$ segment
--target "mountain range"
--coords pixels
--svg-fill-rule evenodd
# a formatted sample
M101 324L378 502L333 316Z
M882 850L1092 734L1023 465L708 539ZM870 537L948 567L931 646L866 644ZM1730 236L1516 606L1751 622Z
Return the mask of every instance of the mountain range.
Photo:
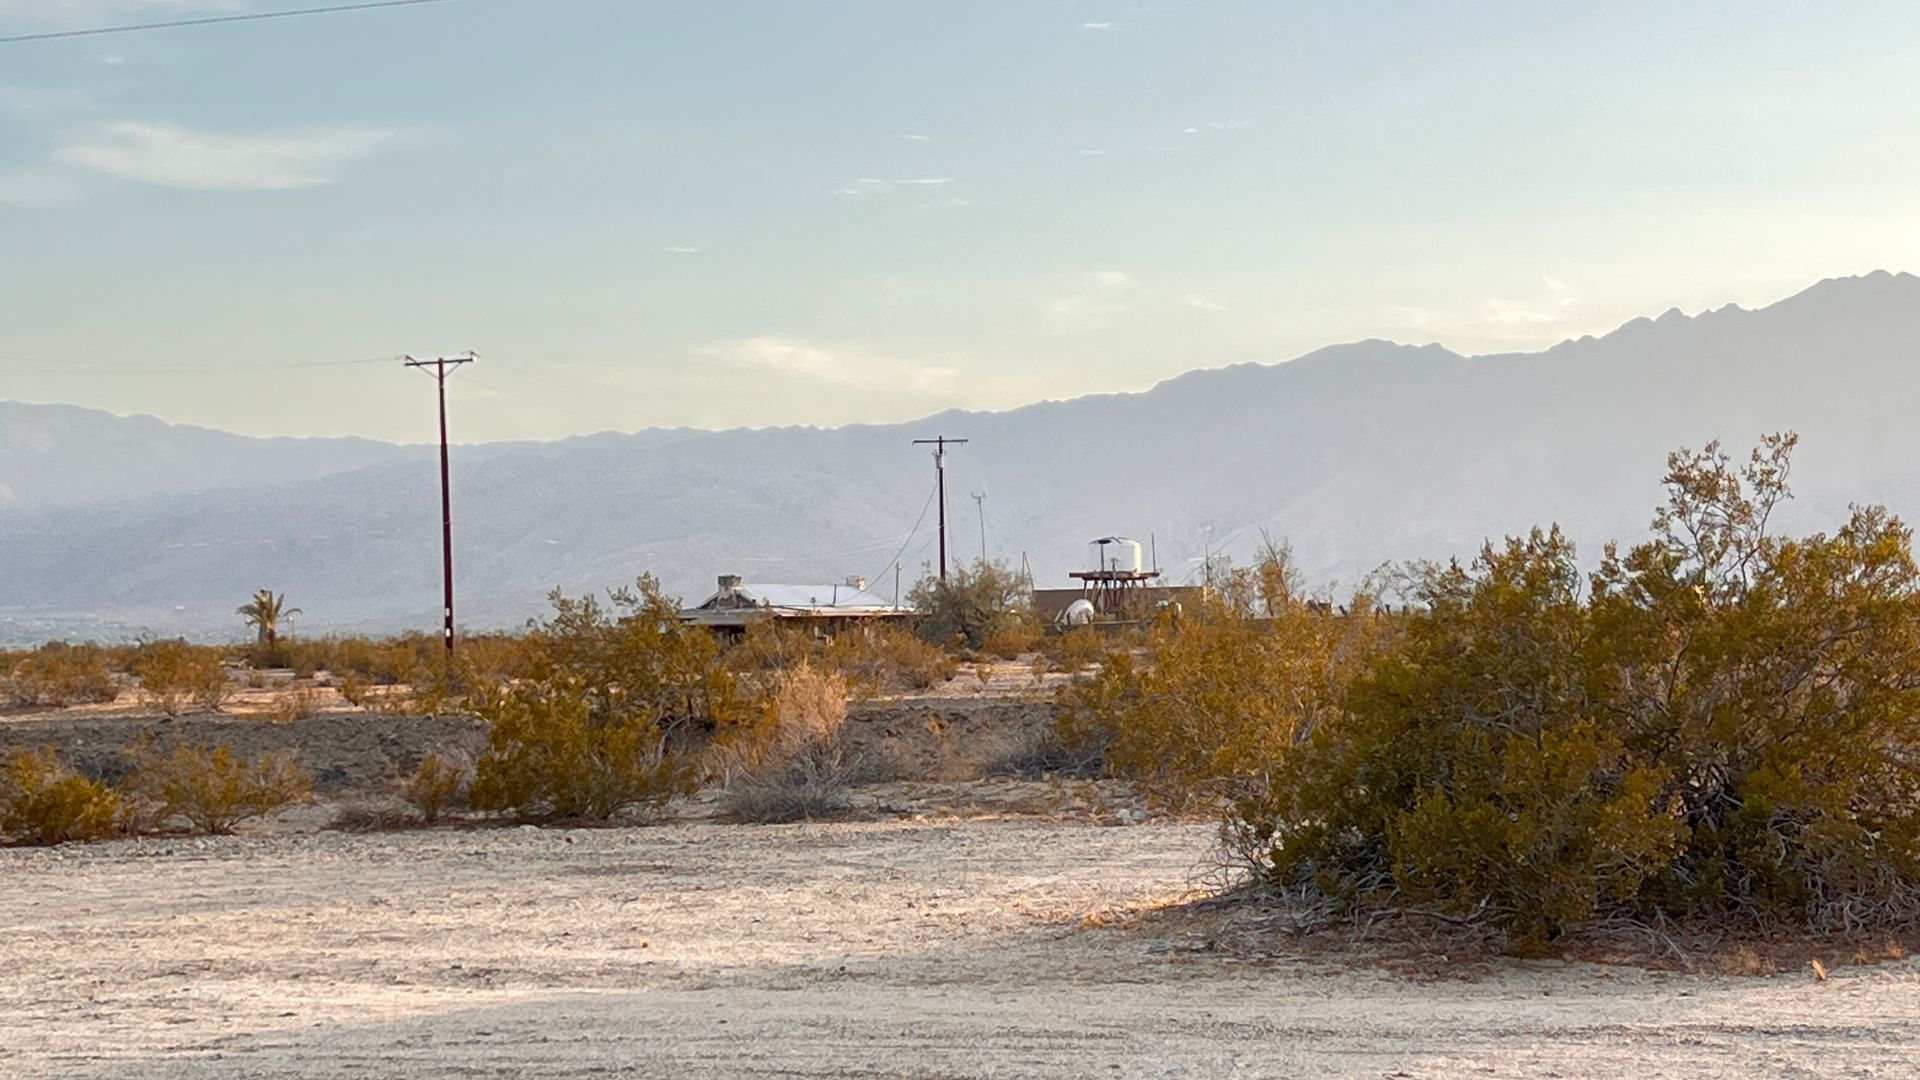
M953 557L991 556L1029 565L1040 585L1064 585L1092 538L1118 532L1146 540L1171 580L1193 576L1206 552L1247 560L1265 535L1288 540L1314 583L1350 583L1383 561L1469 554L1484 540L1556 520L1590 554L1606 539L1644 535L1669 450L1719 439L1738 454L1766 431L1802 433L1787 529L1832 528L1852 502L1877 502L1909 514L1920 506L1920 363L1920 277L1882 271L1824 282L1764 308L1669 312L1533 353L1462 356L1441 347L1371 340L1328 347L1287 362L1195 370L1138 393L1096 395L996 412L949 411L911 423L715 431L678 429L457 447L453 471L460 621L475 628L512 625L543 610L548 589L598 590L652 571L673 591L697 602L723 572L765 582L828 582L861 575L891 596L895 564L909 586L933 557L932 463L916 437L967 437L947 458ZM439 610L438 482L434 448L354 439L261 439L66 406L0 403L0 639L144 633L238 635L234 606L264 586L304 609L299 630L432 628Z

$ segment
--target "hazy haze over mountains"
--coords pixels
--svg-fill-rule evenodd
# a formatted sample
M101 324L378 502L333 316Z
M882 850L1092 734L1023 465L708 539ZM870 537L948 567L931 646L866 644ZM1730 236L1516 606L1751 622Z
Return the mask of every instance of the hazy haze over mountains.
M461 622L476 627L512 624L542 609L548 588L601 589L650 570L693 601L724 571L763 581L824 581L865 574L883 596L892 592L891 558L904 546L908 582L932 556L932 510L910 538L933 479L927 454L910 440L940 434L971 438L948 459L955 556L977 556L981 537L971 493L985 489L989 551L1016 563L1026 551L1041 585L1061 584L1097 534L1152 535L1170 578L1189 576L1208 542L1246 559L1264 530L1290 540L1314 580L1349 582L1384 560L1468 553L1483 539L1558 520L1590 555L1604 538L1640 536L1655 506L1666 451L1719 438L1740 453L1762 432L1792 428L1803 435L1787 529L1831 528L1849 502L1881 502L1909 515L1919 504L1920 278L1878 272L1828 281L1756 312L1730 306L1690 316L1674 311L1537 353L1463 357L1443 348L1368 341L1325 348L1287 363L1192 371L1143 393L1095 396L993 413L948 412L913 423L818 429L666 431L460 448L454 490ZM437 479L431 449L351 439L262 440L67 407L0 403L0 616L0 638L89 631L240 632L232 607L262 585L283 591L306 612L299 629L431 627L438 607Z

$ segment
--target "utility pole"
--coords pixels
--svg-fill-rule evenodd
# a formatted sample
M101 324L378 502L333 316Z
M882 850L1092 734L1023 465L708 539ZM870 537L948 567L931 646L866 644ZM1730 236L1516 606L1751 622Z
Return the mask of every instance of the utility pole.
M980 563L983 568L987 563L987 549L984 516L984 502L987 496L985 492L976 492L971 494L976 504L980 530Z
M934 458L936 466L937 498L939 505L938 530L939 537L940 581L944 585L947 580L948 563L947 550L947 504L944 481L944 460L947 446L966 444L969 440L939 436L933 439L914 440L915 445L935 445Z
M475 361L478 355L470 351L459 356L419 359L409 356L403 357L404 365L431 373L438 383L440 463L444 587L443 630L445 653L450 660L454 651L454 589L449 454L445 387L447 376L461 365Z

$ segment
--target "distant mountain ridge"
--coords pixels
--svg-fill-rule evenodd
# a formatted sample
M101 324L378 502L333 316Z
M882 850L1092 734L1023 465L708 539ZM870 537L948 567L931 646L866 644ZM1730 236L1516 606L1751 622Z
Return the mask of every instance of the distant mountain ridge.
M972 439L948 459L954 553L971 559L981 546L971 491L985 489L991 553L1018 563L1024 551L1042 584L1062 584L1091 537L1117 531L1151 540L1171 578L1188 576L1209 547L1246 559L1263 533L1289 539L1315 580L1350 582L1384 560L1470 553L1483 539L1558 520L1583 547L1644 532L1668 450L1717 438L1742 449L1763 432L1793 428L1804 436L1787 527L1830 527L1849 501L1920 510L1920 363L1920 278L1883 272L1826 281L1766 308L1670 312L1529 354L1460 355L1444 348L1369 341L1330 346L1285 363L1192 370L1142 393L1098 395L995 412L948 411L915 423L709 432L658 431L462 448L454 478L461 619L477 626L511 624L541 609L547 588L597 589L653 570L677 593L703 596L719 572L767 581L830 581L861 574L890 596L892 556L903 548L908 583L931 556L931 515L907 537L929 496L931 464L911 439L941 432ZM264 584L289 593L308 613L307 628L429 626L438 605L437 487L431 449L355 440L259 440L64 407L0 404L0 619L94 618L170 631L226 628L234 604ZM80 476L126 463L130 476Z

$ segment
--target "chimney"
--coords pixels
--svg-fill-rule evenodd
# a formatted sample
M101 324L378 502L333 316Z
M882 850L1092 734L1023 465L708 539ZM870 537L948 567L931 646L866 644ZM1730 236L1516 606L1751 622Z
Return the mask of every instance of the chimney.
M847 586L856 591L864 591L867 587L868 582L866 578L858 576L851 576L846 579Z
M742 576L735 574L718 576L718 586L720 593L729 594L738 591L743 583Z

